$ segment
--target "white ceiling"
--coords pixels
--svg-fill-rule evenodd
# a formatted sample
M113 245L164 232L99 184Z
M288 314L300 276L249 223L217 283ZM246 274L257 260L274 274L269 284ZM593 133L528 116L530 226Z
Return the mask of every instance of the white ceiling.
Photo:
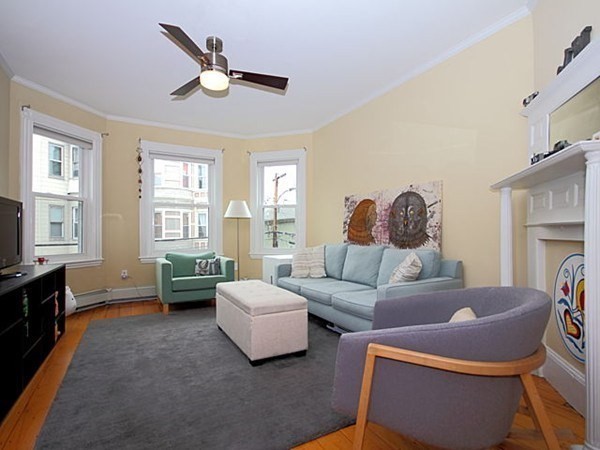
M84 105L109 117L161 123L239 137L285 134L314 130L370 100L528 13L528 0L252 0L0 0L0 57L18 82L40 87ZM290 82L284 95L235 83L231 85L225 96L217 97L198 90L184 100L174 99L168 93L198 75L199 66L162 33L159 22L178 25L204 50L206 36L217 35L222 39L230 68L290 77Z

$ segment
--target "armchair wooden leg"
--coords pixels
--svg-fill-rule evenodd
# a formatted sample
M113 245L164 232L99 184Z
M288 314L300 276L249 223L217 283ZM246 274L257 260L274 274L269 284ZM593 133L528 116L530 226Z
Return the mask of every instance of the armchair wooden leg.
M560 446L544 407L532 377L529 373L519 375L524 388L524 397L533 420L535 424L542 434L549 450L560 450Z
M163 303L162 306L162 311L164 315L168 315L169 313L169 304Z
M361 450L363 446L367 423L371 392L375 361L376 356L368 350L366 358L360 395L356 426L353 445L353 450Z

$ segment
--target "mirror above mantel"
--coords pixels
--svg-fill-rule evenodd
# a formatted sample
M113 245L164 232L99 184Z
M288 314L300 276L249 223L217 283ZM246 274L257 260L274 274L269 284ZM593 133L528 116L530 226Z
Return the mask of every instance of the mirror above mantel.
M592 134L600 130L600 98L598 94L600 90L600 39L596 39L581 51L578 55L549 85L542 89L539 95L520 113L528 118L529 128L529 151L524 164L529 165L532 156L539 153L543 154L553 150L554 145L557 141L566 140L571 143L590 138ZM571 108L578 111L591 121L597 121L598 129L591 131L594 127L590 122L585 129L570 131L573 119L568 114ZM594 95L597 103L592 107ZM591 108L587 113L585 108Z
M550 113L549 122L549 148L553 149L556 143L567 140L570 144L592 138L592 136L600 131L600 77L598 77L554 111Z

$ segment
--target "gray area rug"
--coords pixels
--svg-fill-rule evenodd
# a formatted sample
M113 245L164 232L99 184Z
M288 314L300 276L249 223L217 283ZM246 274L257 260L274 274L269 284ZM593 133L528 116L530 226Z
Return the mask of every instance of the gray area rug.
M354 421L331 410L330 403L338 336L309 319L309 350L305 357L292 356L269 361L260 366L252 367L245 356L215 325L215 308L204 308L176 311L167 317L161 314L92 321L82 339L52 406L36 445L38 449L282 449L287 449L349 425Z

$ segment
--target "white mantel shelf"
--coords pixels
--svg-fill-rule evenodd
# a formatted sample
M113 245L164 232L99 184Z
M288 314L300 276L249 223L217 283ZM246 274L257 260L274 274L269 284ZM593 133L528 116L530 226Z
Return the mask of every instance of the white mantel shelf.
M578 142L530 166L525 169L502 180L491 186L492 190L498 190L503 188L522 189L528 189L534 186L569 175L576 172L585 170L585 151L600 150L600 141L584 141Z

